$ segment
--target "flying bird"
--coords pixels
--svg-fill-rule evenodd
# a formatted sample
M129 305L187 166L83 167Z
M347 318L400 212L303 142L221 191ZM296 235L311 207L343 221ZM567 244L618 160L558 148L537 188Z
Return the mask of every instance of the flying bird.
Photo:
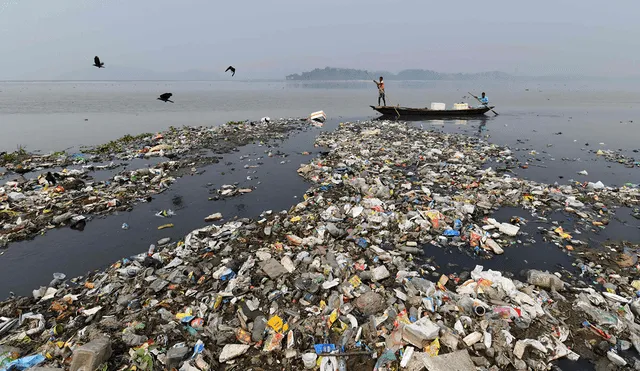
M93 66L97 67L98 68L104 68L104 63L99 60L101 59L97 56L94 57L94 62Z
M164 103L169 102L174 103L170 98L172 97L172 93L162 93L157 99L166 102Z
M232 66L230 66L224 71L226 72L230 71L232 72L232 76L236 75L235 74L236 69Z

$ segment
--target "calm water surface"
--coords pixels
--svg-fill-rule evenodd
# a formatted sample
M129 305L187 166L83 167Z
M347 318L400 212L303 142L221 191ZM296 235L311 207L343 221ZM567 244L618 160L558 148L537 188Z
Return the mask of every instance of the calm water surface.
M80 144L98 144L127 134L158 131L172 126L191 125L215 125L232 120L257 120L264 116L277 117L305 116L316 110L324 110L330 118L375 116L369 105L376 104L377 91L373 82L175 82L158 82L0 82L0 150L14 150L17 144L44 151L60 150ZM416 107L430 106L430 102L445 102L448 106L461 101L473 103L473 98L462 98L470 91L477 93L485 91L501 115L491 121L491 127L498 129L491 133L508 139L536 131L543 134L562 131L580 142L588 141L623 148L637 148L640 120L640 89L633 85L594 83L459 82L392 82L387 82L388 104ZM163 92L173 92L175 104L159 102L156 97Z

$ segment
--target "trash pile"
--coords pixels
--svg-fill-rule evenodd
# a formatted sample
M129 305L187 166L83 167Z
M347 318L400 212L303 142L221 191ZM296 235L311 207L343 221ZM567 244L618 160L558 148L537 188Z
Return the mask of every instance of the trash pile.
M604 158L610 162L615 162L623 165L628 168L640 167L640 160L636 160L635 158L624 155L621 151L607 150L598 149L597 151L592 151L597 155L595 156L600 156ZM637 149L632 152L637 153L638 151Z
M563 210L573 215L586 228L604 228L613 214L613 205L635 207L640 201L640 190L636 184L617 188L606 187L602 182L587 182L570 185L548 185L512 177L506 173L504 164L512 164L515 160L510 150L480 141L476 138L428 132L399 123L367 124L350 124L333 133L322 133L316 144L333 149L329 156L301 167L298 172L307 179L320 184L320 189L327 191L337 187L344 188L366 202L378 204L378 210L360 215L362 207L356 205L357 217L368 226L382 224L396 234L412 233L412 237L422 244L427 243L438 246L470 246L469 252L487 257L503 253L504 248L520 240L519 228L530 221L520 218L498 221L487 216L497 209L506 206L523 208L531 212L533 222L548 222L546 215L557 210ZM335 206L330 212L341 218L350 216L347 211ZM400 218L396 225L385 226L390 217ZM495 170L486 164L495 164ZM384 208L383 203L393 205Z
M209 370L219 368L243 370L301 369L332 370L548 370L555 359L588 359L601 365L640 367L640 328L635 317L640 315L637 255L640 246L629 244L625 250L633 263L616 271L584 258L574 272L545 272L533 269L518 278L477 265L474 270L445 275L422 257L425 251L463 244L478 254L518 254L506 245L520 237L519 220L500 221L489 218L493 209L514 203L535 210L560 207L574 209L577 218L601 222L607 210L590 211L595 195L601 202L638 204L638 188L600 189L544 185L502 176L482 165L488 161L508 161L509 151L464 136L419 131L403 123L374 121L341 125L335 132L323 134L316 143L331 148L328 154L300 167L299 173L314 183L298 204L283 212L264 211L257 219L236 219L198 229L176 243L166 239L155 242L146 253L120 260L106 270L68 280L59 273L49 285L33 291L33 297L12 298L0 304L0 371L16 364L74 370ZM219 221L223 215L213 213L208 220ZM565 240L564 231L553 232Z
M67 225L81 230L92 217L118 211L129 210L135 203L150 201L153 195L164 191L180 176L187 172L198 173L196 167L219 161L215 154L224 153L249 142L282 139L293 130L303 130L309 126L304 119L281 119L264 123L246 122L224 125L217 127L184 127L180 129L172 128L165 132L154 135L145 135L136 137L126 136L120 140L85 150L93 155L68 156L59 153L55 162L51 156L31 156L17 164L7 167L14 169L18 166L29 171L38 171L63 165L74 165L56 172L51 171L30 179L16 173L0 187L0 247L5 246L10 242L30 238L43 233L49 229ZM122 165L114 162L159 156L168 159L139 169L121 171L105 180L95 181L90 172L116 168ZM246 189L224 190L220 192L223 197L250 192ZM105 166L97 163L112 161Z

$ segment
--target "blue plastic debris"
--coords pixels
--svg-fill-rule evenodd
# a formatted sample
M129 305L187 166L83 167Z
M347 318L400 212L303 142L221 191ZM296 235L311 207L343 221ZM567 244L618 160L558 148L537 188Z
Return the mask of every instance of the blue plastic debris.
M235 276L236 278L236 273L232 270L228 268L228 269L225 270L223 274L220 278L221 281L225 281L233 279Z
M332 352L336 350L336 348L335 344L315 344L314 347L316 353L319 354L324 353L328 353Z
M445 236L451 237L456 236L460 236L460 232L456 230L452 229L448 229L443 232L444 237Z
M39 353L34 355L27 356L13 361L3 366L0 371L25 370L32 367L36 366L45 361L45 357Z
M181 319L181 322L184 323L188 323L196 317L194 316L190 315L192 316L186 316Z
M462 227L462 223L460 219L455 219L454 224L454 229L456 230L460 230Z

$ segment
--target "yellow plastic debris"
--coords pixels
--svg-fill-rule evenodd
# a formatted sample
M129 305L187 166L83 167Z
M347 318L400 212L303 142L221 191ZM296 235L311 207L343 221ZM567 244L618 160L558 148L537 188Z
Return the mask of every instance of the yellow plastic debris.
M356 275L354 275L350 280L349 278L349 283L355 288L359 287L362 283L361 279Z
M437 338L430 343L430 344L425 346L424 349L425 353L432 357L437 356L439 352L440 346L439 339Z
M337 309L334 309L330 315L329 318L329 328L338 318L338 313Z
M176 314L176 318L180 320L181 320L186 317L191 316L193 312L192 312L191 308L188 308L185 312L179 313Z
M554 230L554 232L555 232L561 237L564 239L571 239L572 237L571 235L565 232L564 231L562 227L559 227Z
M275 331L279 332L283 327L283 320L279 316L275 316L271 318L268 320L267 325L274 329Z

